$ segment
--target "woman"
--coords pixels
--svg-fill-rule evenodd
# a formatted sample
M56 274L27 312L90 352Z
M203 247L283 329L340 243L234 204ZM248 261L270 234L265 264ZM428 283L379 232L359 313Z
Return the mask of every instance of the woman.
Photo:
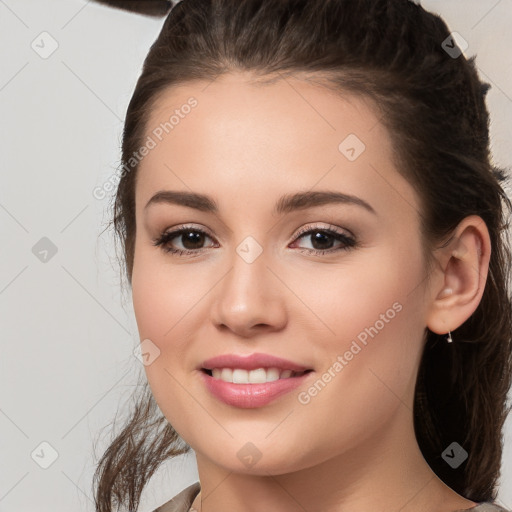
M503 190L504 172L490 163L486 84L480 81L472 58L466 60L442 19L407 0L184 0L172 8L146 59L127 112L113 223L122 244L126 275L131 288L147 382L130 419L98 463L95 481L97 511L110 511L115 503L135 511L145 485L161 462L194 448L200 480L158 509L162 512L195 510L204 512L273 510L278 511L504 511L495 502L512 368L511 302L507 284L511 263L505 228L511 204Z

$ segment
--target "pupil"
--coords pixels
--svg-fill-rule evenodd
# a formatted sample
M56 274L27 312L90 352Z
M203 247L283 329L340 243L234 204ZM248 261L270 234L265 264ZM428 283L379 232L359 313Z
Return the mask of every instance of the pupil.
M313 239L313 246L317 249L327 249L332 247L332 238L330 241L330 236L325 234L325 233L320 232L316 232L316 234L312 235ZM315 247L315 243L318 243L316 242L320 242L320 247ZM327 242L327 247L325 246L325 242ZM324 242L324 245L322 245L322 242Z
M201 243L205 241L203 240L204 236L200 233L194 232L187 232L187 234L183 234L183 244L186 249L196 249L201 247L196 247L197 244L201 245ZM188 245L190 242L191 246Z

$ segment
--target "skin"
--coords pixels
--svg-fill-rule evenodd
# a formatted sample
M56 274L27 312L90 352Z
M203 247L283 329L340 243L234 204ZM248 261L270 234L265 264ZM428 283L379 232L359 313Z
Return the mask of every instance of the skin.
M141 161L136 189L136 238L132 285L134 308L141 341L149 338L161 352L145 369L154 397L166 418L196 453L201 491L192 506L202 512L275 510L281 512L302 510L330 512L411 511L448 512L476 505L449 488L434 474L420 452L414 432L412 419L414 389L427 327L441 335L455 329L467 319L479 304L487 275L490 247L488 231L480 217L467 217L454 232L453 242L435 252L436 262L428 280L419 227L419 196L393 165L390 138L370 102L347 94L341 97L318 85L294 77L268 85L256 85L249 73L233 73L209 82L193 82L165 91L151 112L147 135L193 95L199 104ZM249 354L259 351L286 358L314 369L306 384L263 407L244 409L226 405L207 392L196 368L206 359L223 353ZM297 394L308 389L346 351L361 332L371 326L397 302L403 307L357 354L308 404L300 404ZM273 216L272 209L281 195L310 190L335 191L357 196L371 205L375 214L356 204L330 204ZM186 224L208 232L196 257L168 254L151 242L162 233ZM144 207L155 193L163 189L208 194L218 203L219 213L204 212L180 205L159 203ZM312 254L319 246L310 235L296 237L300 228L326 229L330 226L357 239L357 246L323 255ZM338 149L339 144L352 132L367 146L357 159L350 162ZM253 263L247 263L235 250L248 235L254 238L264 251ZM241 461L236 453L250 441L262 455L250 468ZM174 248L192 247L180 236L171 241ZM342 243L331 237L333 250Z

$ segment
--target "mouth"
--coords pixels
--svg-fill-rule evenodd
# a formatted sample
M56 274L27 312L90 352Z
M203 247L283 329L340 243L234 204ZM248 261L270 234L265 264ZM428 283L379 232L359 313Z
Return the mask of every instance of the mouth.
M280 397L289 394L295 389L306 384L314 375L314 370L301 368L297 364L294 369L275 366L264 366L248 368L234 368L212 364L211 368L200 367L198 372L205 387L213 397L227 405L242 409L264 407Z
M263 367L252 370L248 370L240 368L228 368L201 368L202 372L214 378L225 382L237 384L261 384L278 380L298 378L314 370L308 369L301 371L296 371L288 369L283 369L275 367Z

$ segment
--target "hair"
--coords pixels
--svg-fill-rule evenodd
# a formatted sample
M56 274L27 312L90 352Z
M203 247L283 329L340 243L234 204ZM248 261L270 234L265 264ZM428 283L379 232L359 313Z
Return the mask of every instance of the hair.
M127 110L123 134L121 163L125 169L132 155L143 145L149 116L157 98L172 87L198 80L211 80L228 73L251 71L255 81L295 76L315 80L341 94L353 94L371 101L391 137L397 169L413 186L419 195L421 232L429 266L433 260L433 252L467 215L480 215L488 228L492 247L487 280L481 301L473 314L452 333L454 344L447 344L442 336L425 329L425 344L417 376L414 401L414 426L418 444L427 463L440 479L460 495L477 502L496 500L503 445L503 427L508 414L507 395L512 379L512 307L509 287L511 256L508 232L511 202L502 186L506 180L505 170L493 164L489 148L489 114L484 100L490 85L479 80L474 57L450 55L444 48L451 35L442 18L407 0L183 0L170 8L160 33L150 49ZM127 422L100 459L94 475L95 501L98 512L111 511L113 505L136 510L143 489L160 463L190 450L159 410L146 381ZM131 286L136 231L135 214L135 192L137 172L137 165L120 179L114 201L111 225L122 247L124 275ZM454 441L461 445L469 456L457 469L450 468L441 455Z

